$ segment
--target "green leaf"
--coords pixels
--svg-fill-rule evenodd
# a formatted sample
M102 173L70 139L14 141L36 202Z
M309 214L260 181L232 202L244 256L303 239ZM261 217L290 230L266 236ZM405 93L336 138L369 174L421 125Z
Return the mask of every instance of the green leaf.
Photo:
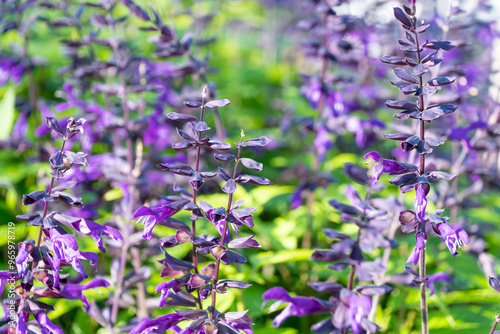
M275 264L282 263L286 263L292 261L300 261L309 260L314 250L306 249L297 249L295 250L286 250L275 252L264 252L252 257L252 262L255 266L259 267L265 265Z
M5 93L0 103L0 113L1 117L0 128L0 140L6 140L10 135L13 127L14 119L15 94L14 87L9 87Z

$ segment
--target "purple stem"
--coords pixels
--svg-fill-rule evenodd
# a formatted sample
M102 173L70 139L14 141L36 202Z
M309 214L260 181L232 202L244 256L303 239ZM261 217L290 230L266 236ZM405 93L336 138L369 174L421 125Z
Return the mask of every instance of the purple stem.
M307 228L302 240L302 245L301 245L303 249L310 249L312 242L313 211L312 211L315 198L315 193L313 189L308 192L306 204L308 221L307 219ZM321 89L320 90L320 95L317 107L317 110L320 116L323 111L326 98L325 94L323 92L323 86L325 78L329 65L328 59L325 55L322 58L322 64L320 78ZM312 173L314 176L319 169L320 162L316 151L314 157L312 164ZM326 47L327 45L327 38L328 37L324 36L323 41L323 46ZM325 14L323 21L324 24L326 24L328 14Z
M421 308L422 328L422 334L429 334L428 323L428 309L425 283L426 271L426 245L425 241L423 247L420 253L419 268L419 276L421 281L420 286L420 294L421 300L420 304ZM415 32L415 42L417 49L417 63L421 65L421 51L417 32ZM420 162L419 171L422 176L425 172L425 154L420 154ZM420 139L425 140L425 121L420 119ZM424 97L422 93L419 97L419 107L420 111L425 110ZM420 226L420 230L423 234L424 240L426 240L425 223L421 221ZM422 75L418 75L419 87L423 88L423 82ZM413 13L415 13L415 5L413 5Z
M490 334L494 334L495 331L497 326L500 321L500 314L496 316L495 321L489 333Z
M215 316L216 294L216 289L219 273L221 258L220 256L216 261L216 266L214 276L214 283L212 289L212 303L210 313L210 317L215 320ZM227 232L228 228L228 223L227 219L232 203L233 197L233 193L230 193L228 197L228 201L226 213L224 219L224 225L220 243L220 247L224 247L225 236ZM239 164L241 152L241 145L244 135L243 131L240 141L240 145L238 147L238 152L233 172L232 178L234 179L236 176L237 168Z
M197 249L196 245L193 242L193 247L192 251L193 255L193 265L195 273L198 274L199 272L198 268ZM207 93L207 85L205 85L202 94L202 102L200 116L200 122L203 121L205 104L205 100ZM195 172L199 172L199 167L201 151L201 146L197 145L197 150L195 168ZM194 218L192 221L192 229L193 239L197 238L196 237L196 221ZM198 295L197 296L197 303L199 308L202 309L202 304L200 294L200 288L197 288ZM197 200L197 190L193 188L193 202L196 206ZM197 139L201 139L201 132L199 138Z
M129 166L128 175L129 201L125 221L132 220L133 209L134 205L135 187L134 188L135 179L133 171L134 170L133 143L130 134L132 129L132 125L130 121L130 111L127 103L126 88L127 88L124 70L125 63L122 58L116 36L114 23L110 28L114 40L112 44L113 52L116 61L120 70L119 78L122 91L121 97L121 101L124 117L125 127L127 131L126 145L127 157L127 162ZM127 256L129 247L128 240L129 234L128 224L122 229L123 239L122 251L121 253L116 286L112 307L111 318L111 323L116 324L117 317L119 309L119 303L121 294L123 290L124 274L127 261ZM138 292L136 296L139 316L147 316L147 312L145 296L145 284L141 282L137 284ZM135 259L136 262L141 259Z
M40 226L36 247L39 248L41 243L41 240L43 232L43 222ZM51 181L49 188L46 195L50 197L55 181L55 177L53 175ZM46 217L48 209L48 201L45 201L43 214L42 217L42 222L45 217ZM64 137L60 151L61 155L63 151L66 143L66 137ZM37 263L33 262L32 265L32 270L35 268Z

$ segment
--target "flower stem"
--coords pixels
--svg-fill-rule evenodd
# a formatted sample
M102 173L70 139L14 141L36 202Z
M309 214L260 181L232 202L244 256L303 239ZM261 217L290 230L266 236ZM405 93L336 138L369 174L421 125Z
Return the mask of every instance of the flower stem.
M489 333L489 334L493 334L495 331L497 326L500 321L500 314L496 316L495 321Z
M421 310L422 330L422 334L429 334L428 323L428 307L427 302L425 281L426 273L426 245L425 241L423 247L420 253L419 266L419 276L421 281L420 286L420 297L421 301L420 304ZM421 58L421 51L417 32L415 32L415 42L417 49L417 63L422 65ZM419 171L422 176L425 172L425 154L420 154L420 162ZM420 119L420 139L425 140L425 121ZM424 97L422 93L419 97L419 106L420 111L426 110L425 109ZM420 229L426 241L425 222L421 222ZM419 88L423 88L423 75L418 75Z
M42 217L42 223L40 226L39 234L38 235L36 247L39 248L41 243L41 239L43 234L43 219L46 217L48 209L48 202L46 201L44 205L44 209ZM47 196L50 196L56 179L54 176L52 176L50 185L47 192ZM61 146L60 153L62 154L63 151L66 143L66 137L64 137L63 142ZM32 265L32 270L34 270L37 264L37 263L33 262Z
M221 258L219 257L216 261L216 266L214 276L214 283L212 289L212 302L210 312L210 317L215 320L215 316L216 294L217 290L216 289L219 273ZM227 219L232 203L233 197L233 193L229 193L228 200L227 208L224 220L224 225L220 243L220 246L223 247L225 242L225 236L227 232L228 228L228 223ZM238 147L238 152L233 172L232 178L234 179L236 176L237 168L239 164L241 153L241 145L243 138L243 132L240 140L240 144Z
M354 285L355 271L355 265L351 263L350 268L348 283L348 287L347 285L348 290L352 290ZM357 233L356 240L356 244L358 244L359 245L361 233L361 228L359 228ZM343 330L343 334L347 334L349 330L345 329Z
M353 289L355 273L355 265L353 264L350 265L350 270L348 284L348 289L351 290ZM356 238L356 244L359 244L360 240L361 230L359 227Z
M387 265L390 259L392 249L393 248L389 247L384 249L382 260L382 266L386 268L381 275L378 276L374 282L377 285L382 285L384 282L385 276L387 272ZM390 240L394 239L399 226L400 226L399 215L395 213L388 230L387 237ZM370 313L367 320L373 321L375 319L375 315L378 305L380 301L380 295L374 295L372 299L372 308ZM416 150L412 150L408 158L407 163L411 164L414 162ZM406 194L400 193L398 197L398 203L403 203L405 195ZM371 334L371 332L367 330L367 334Z
M193 243L192 251L193 255L192 254L193 260L193 265L195 273L198 274L199 272L198 268L197 249L196 245ZM200 122L203 121L205 100L207 92L207 85L205 85L202 94L202 102L200 116ZM201 146L198 146L197 149L195 167L195 172L199 172L199 168L201 151ZM202 309L202 304L200 294L200 288L197 288L197 303L199 308ZM196 238L196 221L194 218L192 221L192 229L193 239ZM193 202L196 206L197 200L197 190L193 188ZM201 132L199 138L197 139L201 139Z
M309 189L307 196L306 204L307 214L307 227L303 237L301 247L304 249L308 249L312 246L313 223L314 222L313 207L315 199L315 189ZM329 65L328 59L326 56L322 56L321 70L320 75L320 94L317 106L317 111L320 118L322 115L326 99L326 94L324 94L323 90L326 73L328 69ZM319 169L320 163L318 152L315 151L312 164L311 173L314 178ZM327 48L327 36L325 35L323 39L323 46ZM323 19L323 24L326 25L327 21L328 14L325 14L325 17ZM304 272L307 272L307 263L304 267Z
M130 112L127 101L127 84L124 70L126 64L119 50L119 44L116 38L116 30L114 24L110 27L113 40L112 46L114 57L120 71L119 75L121 90L121 100L126 132L127 130L126 145L128 172L128 181L129 197L127 205L127 211L124 218L126 222L132 220L134 204L134 196L136 196L134 169L134 156L133 143L131 135L132 128L132 124L130 120ZM116 324L119 308L120 297L123 289L124 276L129 246L128 239L130 232L127 224L122 228L122 232L124 242L120 258L117 281L116 285L111 314L111 323ZM145 299L145 285L137 285L138 290L143 290L136 295L139 316L148 316Z

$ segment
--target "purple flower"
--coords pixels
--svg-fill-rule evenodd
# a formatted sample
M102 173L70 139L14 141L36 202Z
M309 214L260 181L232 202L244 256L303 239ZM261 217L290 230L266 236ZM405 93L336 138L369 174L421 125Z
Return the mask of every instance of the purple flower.
M386 173L390 175L396 175L405 173L410 172L417 169L412 165L400 163L396 161L381 158L380 154L376 151L372 151L367 153L364 157L366 161L365 164L371 165L371 171L370 171L372 179L371 180L370 185L375 185L381 177L382 173Z
M412 263L415 265L417 264L419 260L420 254L427 240L426 236L424 236L422 232L419 232L415 234L416 244L412 252L406 262L407 263Z
M98 246L101 252L106 252L103 241L102 236L104 235L111 238L115 240L122 240L121 234L115 229L111 227L99 224L95 222L88 220L80 218L72 217L68 215L61 213L54 213L52 216L55 220L80 232L81 233L92 237Z
M279 327L288 317L293 316L303 316L315 313L321 310L324 306L319 301L313 298L303 297L300 296L296 297L292 297L281 287L273 287L265 292L262 297L264 299L277 299L281 303L285 302L289 303L282 311L279 315L274 318L273 325L275 327Z
M457 248L461 248L469 243L469 239L468 235L464 229L458 226L453 226L443 222L437 224L435 229L445 243L448 248L453 256L458 255Z
M159 333L163 333L168 329L174 326L185 318L175 313L170 313L172 314L167 314L154 319L145 319L130 331L129 334L140 334Z
M427 205L427 202L426 195L428 191L426 193L426 188L429 189L429 187L425 187L424 183L420 183L416 185L416 193L415 197L414 202L415 211L420 222L424 222L425 220L425 213Z
M42 334L64 334L63 330L59 327L51 322L47 315L42 311L43 312L38 312L34 314L35 317L42 331Z
M340 292L339 302L334 312L332 321L335 327L339 329L346 329L350 324L352 332L358 334L363 333L362 326L366 321L365 318L371 310L371 300L369 296L361 296L346 289L342 289Z
M344 103L344 98L342 92L329 90L326 97L326 107L331 110L330 111L330 116L335 117L335 118L339 116L343 115L346 113L347 109Z
M28 261L29 253L31 252L28 250L34 246L27 242L20 242L18 248L18 253L16 257L16 265L19 276L23 277L27 274L28 270Z
M304 185L299 185L290 196L290 200L292 208L292 209L296 209L302 205L302 202L306 188Z
M12 131L11 138L15 140L22 140L25 136L27 131L28 123L28 113L24 112L21 112L18 117Z
M349 299L349 309L348 314L353 332L359 334L357 333L361 333L362 329L361 327L362 321L371 310L371 300L369 296L361 296L356 294L352 294Z
M87 278L86 272L81 263L81 260L89 260L91 265L95 265L98 259L97 254L90 252L79 252L78 245L76 239L71 235L67 234L61 235L56 229L52 228L49 231L50 239L52 243L54 257L53 257L51 265L54 272L54 286L58 286L59 278L59 269L62 264L68 264L72 266L74 270L78 272L82 278Z
M318 106L318 104L322 95L322 86L320 81L316 78L312 78L301 88L301 92L305 95L311 106L311 108L316 109Z
M314 139L314 144L318 154L320 160L324 160L323 159L326 153L333 145L333 143L325 127L324 126L320 126L317 131L315 141Z
M159 305L160 309L164 305L168 298L170 294L170 289L171 289L176 286L179 282L177 279L173 279L167 282L162 282L156 286L155 291L155 293L160 292L161 292L161 295Z
M171 132L171 128L162 121L164 119L163 114L163 109L158 107L149 118L148 124L146 129L144 132L144 144L149 147L153 146L157 150L162 151L171 144L170 139Z
M28 334L28 328L26 323L29 319L29 313L25 312L22 312L18 314L18 321L15 334Z
M26 70L24 66L21 61L16 61L12 59L8 58L2 58L0 61L0 86L4 86L10 76L11 81L16 84L20 82L25 71Z
M173 215L176 211L175 209L167 205L163 205L152 208L153 209L143 206L136 210L132 218L139 218L138 223L144 226L143 238L150 241L152 232L156 224Z
M87 312L89 311L90 305L87 299L83 293L84 290L93 289L99 287L107 287L111 284L108 281L102 278L94 278L87 283L82 285L73 284L75 285L68 284L64 285L63 289L61 290L61 294L64 298L69 299L74 299L82 301Z

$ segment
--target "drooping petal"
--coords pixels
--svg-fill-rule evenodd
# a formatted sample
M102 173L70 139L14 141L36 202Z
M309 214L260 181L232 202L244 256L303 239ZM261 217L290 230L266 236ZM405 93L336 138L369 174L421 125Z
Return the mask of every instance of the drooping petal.
M47 315L43 312L39 312L34 314L35 317L41 329L43 334L64 334L63 330L59 327L51 322Z
M291 302L292 298L284 288L280 287L273 287L265 292L262 296L263 299L267 299L267 300L271 299L275 299L287 302Z
M319 160L323 160L325 155L328 150L330 150L333 145L333 142L330 137L325 127L321 126L317 131L316 137L314 141L314 144L318 154Z
M416 244L412 252L406 262L407 263L412 263L415 265L418 263L419 259L420 253L422 250L426 241L423 236L422 232L418 232L415 237L416 239Z
M16 265L18 274L22 277L23 277L27 274L28 270L28 259L29 253L27 249L29 246L27 243L23 242L19 244L18 253L16 257Z
M167 314L154 319L145 319L130 331L129 334L141 334L158 333L162 333L174 326L182 320L183 320L183 317L175 313L170 313L172 314Z
M443 272L439 272L432 275L428 276L428 280L425 284L429 289L431 297L435 292L435 289L434 282L452 282L453 280L451 276Z
M425 189L424 184L420 183L416 185L416 194L414 202L415 210L415 211L420 222L424 222L425 220L425 213L427 205L426 193Z
M85 284L79 285L81 284L67 284L62 287L61 294L67 299L78 299L82 301L87 312L89 311L90 305L88 301L82 291L93 288L102 287L107 287L110 285L108 281L104 279L100 278L95 278Z

